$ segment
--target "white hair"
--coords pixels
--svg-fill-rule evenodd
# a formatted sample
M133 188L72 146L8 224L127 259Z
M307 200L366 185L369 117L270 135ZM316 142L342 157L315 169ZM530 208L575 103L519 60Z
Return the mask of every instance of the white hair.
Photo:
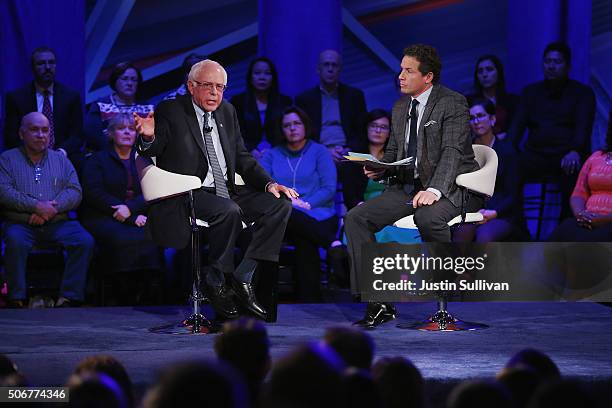
M198 73L207 66L211 66L218 70L222 71L224 78L224 84L227 85L227 73L223 66L217 62L209 59L205 59L196 63L192 66L188 75L188 79L193 82Z

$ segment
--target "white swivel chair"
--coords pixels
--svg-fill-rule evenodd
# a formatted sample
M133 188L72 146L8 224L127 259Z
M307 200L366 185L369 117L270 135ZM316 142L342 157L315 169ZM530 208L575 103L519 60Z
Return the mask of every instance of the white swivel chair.
M476 171L459 175L456 179L456 183L462 191L462 203L461 214L449 221L447 225L452 226L462 223L475 223L484 220L483 216L480 212L465 213L465 205L468 197L467 193L474 192L490 198L493 194L495 185L498 163L497 153L492 148L482 145L472 145L476 160L481 168ZM416 324L399 324L397 327L431 331L447 331L474 330L487 327L486 325L462 321L455 318L447 311L447 300L443 293L438 299L438 311L424 322ZM414 221L414 216L410 215L397 221L393 225L400 228L416 229L417 227Z
M216 332L220 328L204 316L200 308L204 298L200 289L201 279L200 254L200 228L209 226L207 222L196 218L195 213L193 191L201 188L202 183L199 177L169 172L158 167L150 160L137 156L136 161L137 170L144 199L148 203L182 195L188 195L191 230L191 248L193 281L191 299L193 303L193 310L191 315L179 324L166 325L152 328L152 332L177 334L186 333L192 334ZM244 185L244 181L240 175L236 174L235 185ZM243 229L247 226L243 223Z

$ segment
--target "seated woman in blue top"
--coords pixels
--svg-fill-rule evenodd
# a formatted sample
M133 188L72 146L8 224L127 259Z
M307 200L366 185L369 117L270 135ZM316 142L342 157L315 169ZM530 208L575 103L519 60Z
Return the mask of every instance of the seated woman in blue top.
M156 246L145 237L144 227L147 221L146 212L146 204L143 197L135 165L135 151L133 147L137 134L131 113L119 113L108 120L107 134L111 141L108 149L95 153L85 161L81 181L83 189L83 201L79 214L84 227L94 236L96 243L104 252L114 255L105 259L108 268L117 271L137 269L157 269L160 265L160 255Z
M284 110L281 121L281 129L285 139L285 143L268 151L261 160L261 164L277 182L291 187L297 190L301 197L293 200L293 210L287 226L286 238L295 245L296 251L295 279L297 298L303 302L316 302L320 300L320 261L318 247L328 248L335 239L338 222L334 206L334 198L336 190L337 175L335 166L327 147L308 139L312 134L312 125L305 112L297 107L293 106Z

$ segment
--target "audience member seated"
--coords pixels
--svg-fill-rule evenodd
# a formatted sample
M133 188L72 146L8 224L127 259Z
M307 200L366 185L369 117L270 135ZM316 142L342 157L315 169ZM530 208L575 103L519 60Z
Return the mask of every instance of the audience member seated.
M109 84L113 91L113 93L107 97L102 98L97 101L92 103L85 117L84 130L87 148L91 150L98 151L108 148L108 141L103 130L107 127L109 119L119 113L135 113L144 117L153 112L155 106L146 104L141 104L137 102L137 97L138 89L143 80L140 70L131 63L127 62L122 62L115 65L110 75Z
M144 227L147 221L146 212L146 204L142 195L135 162L136 151L133 147L137 136L133 118L130 114L120 113L109 119L107 130L110 148L95 153L85 160L82 173L83 203L79 212L80 219L85 228L93 235L104 256L104 267L116 271L124 271L138 269L156 269L160 267L160 256L158 247L145 236Z
M569 198L576 181L581 164L590 154L590 140L595 111L595 99L593 91L587 86L569 78L568 74L571 63L571 51L565 43L551 43L544 50L543 61L544 80L530 85L523 90L517 111L508 135L514 142L516 148L521 151L519 162L519 197L523 197L522 188L528 180L537 179L553 180L559 182L562 201L560 219L570 217ZM524 146L522 141L525 128L528 132Z
M69 379L66 385L68 387L69 399L68 407L72 408L129 408L130 406L121 388L113 378L103 373L85 372L79 375L72 375Z
M455 387L448 398L447 407L450 408L511 408L511 400L508 391L500 384L494 382L482 381L466 381Z
M496 122L495 109L494 105L487 99L471 99L470 104L470 124L473 136L473 143L492 147L498 155L498 166L494 194L485 204L485 209L480 210L484 218L480 224L463 224L457 227L453 234L453 242L483 242L502 241L529 237L520 227L525 224L520 221L522 211L522 207L516 198L517 188L517 154L508 138L501 139L493 133L493 127Z
M3 378L10 375L15 374L19 371L18 370L16 364L5 355L4 354L0 354L0 378Z
M345 406L346 393L343 387L344 383L342 373L345 368L339 356L330 348L323 343L319 342L298 347L282 358L274 366L271 373L270 379L262 393L263 397L260 406L268 408L301 407L336 408Z
M467 96L468 102L475 98L488 100L492 102L494 106L496 120L493 126L493 132L498 139L504 139L511 123L518 104L519 96L506 92L505 78L503 65L497 56L493 55L485 55L478 58L474 72L474 93Z
M239 408L248 407L246 388L240 376L230 367L220 363L206 362L197 360L173 365L164 371L154 387L150 389L145 396L142 404L143 408L209 407L222 408Z
M496 380L508 390L513 407L518 408L526 408L533 395L542 382L542 380L533 370L524 368L512 368L510 369L505 369L496 376Z
M285 139L285 143L272 149L262 158L261 163L273 179L298 191L300 197L292 200L293 208L286 231L286 236L296 247L295 277L297 286L296 290L298 299L304 302L316 302L320 300L320 262L318 247L328 248L334 242L338 223L335 213L334 202L336 187L336 169L328 151L324 146L310 139L312 135L311 123L304 111L296 107L289 107L283 112L281 126Z
M587 160L580 171L577 182L570 199L570 205L574 217L564 220L550 236L548 241L557 242L612 242L612 132L609 131L606 138L607 147L592 154Z
M340 326L327 328L323 337L323 341L335 351L343 360L348 367L353 367L364 370L370 370L375 352L375 345L371 336L364 331L348 327Z
M425 406L425 397L424 380L419 370L412 362L405 358L401 357L385 357L377 361L372 368L372 377L377 385L385 407L388 408L401 408L405 407L416 408L421 408Z
M4 148L8 149L23 145L19 135L19 129L23 116L31 112L39 112L45 115L49 121L50 126L49 135L49 148L62 151L72 160L77 159L82 147L83 109L81 102L80 94L55 80L56 74L56 57L54 51L47 47L38 47L31 54L31 66L34 77L34 81L21 88L6 94L5 107Z
M129 407L135 406L132 385L132 383L123 365L113 357L109 355L93 355L85 358L78 363L73 372L74 375L81 376L87 375L89 373L106 375L114 380L121 389Z
M559 379L541 385L535 393L528 406L530 408L591 408L597 406L591 394L587 392L581 384L573 380L563 380Z
M189 91L187 86L188 76L192 66L197 62L205 60L207 57L204 55L194 53L190 53L185 57L181 66L182 77L183 81L179 87L164 97L164 100L174 99L178 96L187 95Z
M297 96L295 100L296 105L303 109L311 119L314 126L313 140L326 146L330 151L338 167L338 179L343 186L347 184L345 180L345 171L348 165L340 162L348 151L362 151L366 146L365 121L367 110L364 95L362 91L339 82L339 78L342 66L341 54L334 50L326 50L320 53L317 69L319 77L319 84ZM344 202L349 198L344 193Z
M265 57L258 57L249 64L246 77L247 91L231 97L231 102L236 109L242 135L246 147L258 161L271 147L284 143L284 138L278 124L285 108L291 105L291 98L281 94L279 88L277 71L272 61Z
M49 144L50 123L42 113L33 112L24 116L19 133L24 143L23 147L10 149L0 155L0 205L3 209L3 236L5 244L4 264L9 290L9 299L14 307L23 307L27 293L26 278L26 265L28 256L33 246L39 243L59 243L66 249L67 255L60 294L56 306L68 306L83 302L87 272L94 245L93 237L76 221L68 219L68 212L75 209L81 201L81 189L75 169L63 153L48 148Z
M532 369L542 380L547 381L559 379L561 376L559 369L550 357L542 352L534 349L527 348L520 351L513 355L505 365L504 369L521 368Z
M379 408L386 407L383 403L379 391L368 370L359 369L355 367L348 367L343 374L343 378L345 385L345 391L347 396L345 405L344 406L352 408Z
M214 347L218 359L234 367L244 378L248 388L251 405L255 406L259 396L259 391L271 365L270 350L270 344L265 326L256 320L248 318L241 318L237 320L224 323L222 334L216 337Z

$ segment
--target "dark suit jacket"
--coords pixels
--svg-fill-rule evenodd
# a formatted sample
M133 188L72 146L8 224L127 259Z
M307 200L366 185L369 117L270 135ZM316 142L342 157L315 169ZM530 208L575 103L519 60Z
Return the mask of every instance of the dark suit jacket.
M161 102L155 109L155 141L146 151L142 149L141 138L138 143L139 154L148 157L156 157L156 165L168 171L188 175L194 175L204 180L208 170L208 163L204 143L190 95L184 95L175 99ZM235 191L234 179L236 171L242 176L248 186L263 192L267 184L273 180L244 146L235 109L230 103L224 101L213 114L218 128L223 151L228 168L227 172L229 187ZM188 245L190 237L190 229L185 197L175 197L151 204L147 225L155 242L162 246L182 248Z
M283 95L270 99L266 110L265 121L262 127L254 95L247 92L245 92L232 97L231 102L235 108L237 113L243 138L246 148L250 151L256 148L261 141L263 132L265 131L266 137L272 146L274 146L284 143L284 137L281 131L281 126L280 122L282 113L285 108L291 105L292 102L290 97Z
M128 177L126 170L121 160L113 148L109 147L106 151L97 152L85 160L81 180L83 191L83 201L79 214L84 221L102 218L111 218L115 210L111 206L123 204L127 205L132 215L125 221L133 225L137 216L146 212L146 204L142 195L135 164L135 149L133 149L130 160L131 164L130 171L133 183L134 198L126 200Z
M469 111L465 97L458 93L439 85L434 85L428 100L418 129L417 142L417 162L419 178L424 187L437 189L457 207L461 207L461 194L455 182L457 175L474 171L479 168L473 153L469 123ZM405 136L409 105L410 107L411 96L404 96L395 103L392 112L392 132L382 161L391 162L405 158ZM398 171L396 175L401 183L407 182L404 171Z
M69 156L80 151L82 144L83 115L80 94L58 82L54 82L53 108L54 126L55 148L63 148ZM37 111L36 93L34 83L32 82L24 87L11 92L6 95L6 109L4 133L4 148L7 149L19 146L21 142L18 133L22 117L31 112Z
M364 95L361 90L340 83L338 87L338 91L340 118L347 143L351 150L356 151L361 151L367 144L366 122L367 114L367 110ZM299 95L295 98L295 103L307 113L313 124L314 128L314 133L313 140L320 142L320 132L322 124L322 103L320 85L317 86Z

